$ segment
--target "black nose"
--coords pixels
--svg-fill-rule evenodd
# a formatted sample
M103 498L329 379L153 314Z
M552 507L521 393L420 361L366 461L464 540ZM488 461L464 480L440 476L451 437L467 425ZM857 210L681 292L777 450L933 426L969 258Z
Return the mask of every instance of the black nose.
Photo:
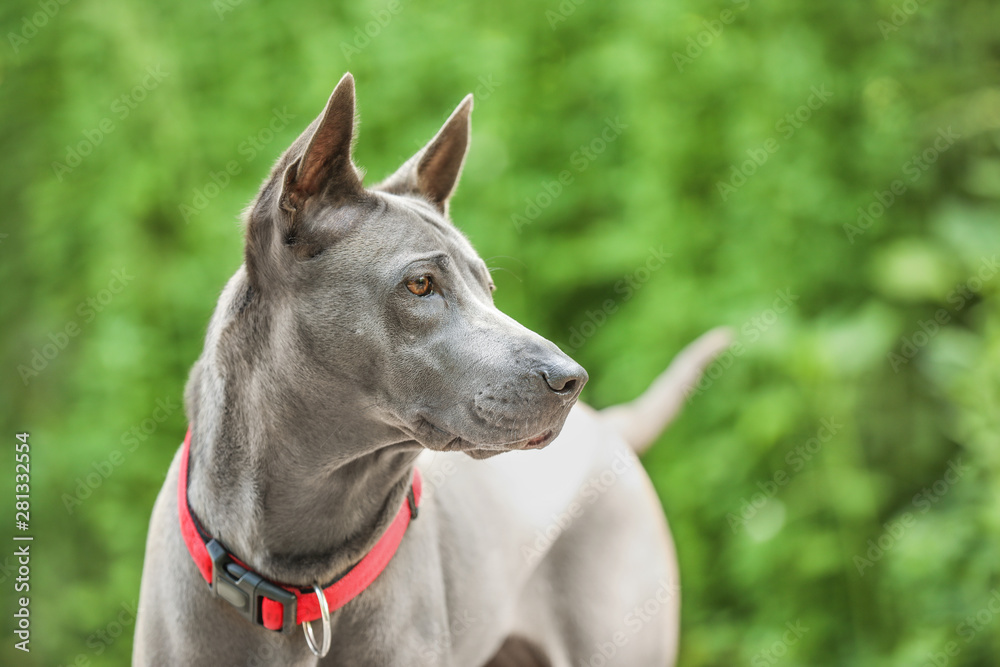
M551 391L562 396L569 397L578 395L589 378L587 372L576 363L571 362L567 364L563 364L547 368L540 372L546 384Z

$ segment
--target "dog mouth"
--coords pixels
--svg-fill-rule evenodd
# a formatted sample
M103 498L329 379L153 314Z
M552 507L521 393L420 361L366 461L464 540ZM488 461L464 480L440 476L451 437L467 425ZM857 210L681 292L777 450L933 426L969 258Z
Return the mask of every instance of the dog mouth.
M541 435L534 437L522 442L521 446L517 447L516 445L512 448L525 449L540 449L549 444L554 437L554 432L550 429L542 433Z
M480 442L473 442L466 439L436 425L425 417L421 417L414 434L415 438L430 449L438 451L461 451L477 458L484 458L508 451L541 449L550 444L557 434L555 429L547 429L531 437L517 440L498 443Z

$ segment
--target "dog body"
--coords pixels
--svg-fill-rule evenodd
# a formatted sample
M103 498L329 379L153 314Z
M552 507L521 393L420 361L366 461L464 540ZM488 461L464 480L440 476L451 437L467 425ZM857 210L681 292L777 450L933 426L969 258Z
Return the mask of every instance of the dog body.
M633 449L649 443L680 405L679 396L721 344L718 336L695 345L636 403L598 413L576 402L587 373L555 346L494 308L489 272L446 214L468 145L471 98L466 98L432 141L385 182L366 190L349 156L354 124L354 80L346 75L321 115L283 155L247 213L246 260L223 292L185 395L191 436L187 499L203 527L249 567L274 582L300 587L331 581L368 553L404 503L415 465L424 478L424 499L391 562L370 586L331 617L332 651L322 660L310 651L301 633L283 634L250 623L205 584L180 533L177 501L180 456L176 457L154 508L146 550L133 660L136 665L469 665L666 665L675 660L678 626L679 585L673 548L661 508Z
M544 450L510 453L481 462L460 453L425 452L416 459L425 479L425 499L390 565L364 594L332 616L332 653L321 661L310 653L300 632L288 636L254 626L213 595L195 567L177 528L176 486L179 461L173 463L152 518L138 624L135 663L145 665L448 665L576 665L615 651L615 658L594 664L669 665L676 648L679 604L678 576L672 547L657 499L632 450L585 405L574 407L560 436ZM503 646L506 657L494 657Z

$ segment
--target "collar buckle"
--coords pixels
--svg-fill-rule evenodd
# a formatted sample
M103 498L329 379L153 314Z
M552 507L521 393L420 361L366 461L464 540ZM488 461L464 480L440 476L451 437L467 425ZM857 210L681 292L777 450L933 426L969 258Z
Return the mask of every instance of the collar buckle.
M225 600L250 622L263 627L262 602L265 597L283 605L282 626L280 630L283 634L290 634L296 627L296 610L297 600L295 594L265 579L260 575L236 562L226 548L214 538L205 545L212 562L212 579L209 585L215 597Z

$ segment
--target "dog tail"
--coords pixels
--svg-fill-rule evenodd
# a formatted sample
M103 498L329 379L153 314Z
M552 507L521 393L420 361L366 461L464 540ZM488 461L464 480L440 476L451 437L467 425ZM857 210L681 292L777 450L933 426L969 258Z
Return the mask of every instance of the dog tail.
M707 332L683 349L674 359L666 370L657 377L646 391L633 401L604 409L598 413L603 422L615 431L639 454L645 452L679 412L691 388L697 383L708 364L729 345L732 339L732 331L724 326Z

